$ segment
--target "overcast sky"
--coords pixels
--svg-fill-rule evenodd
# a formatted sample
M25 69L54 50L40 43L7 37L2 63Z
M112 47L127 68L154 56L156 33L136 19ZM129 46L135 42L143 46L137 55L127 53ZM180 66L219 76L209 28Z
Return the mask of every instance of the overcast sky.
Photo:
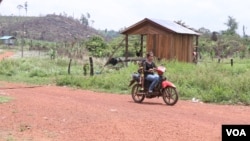
M150 18L175 21L183 21L187 25L196 29L204 27L212 31L219 31L227 29L226 23L229 16L233 17L238 23L238 33L242 35L242 30L243 24L246 28L246 34L250 35L250 20L249 16L250 10L250 0L68 0L3 0L0 6L0 15L26 15L24 8L19 12L17 5L23 5L27 1L28 5L27 12L27 16L43 16L54 13L58 15L64 13L77 19L80 19L81 15L88 13L91 15L90 20L94 22L92 26L97 29L102 29L115 30L117 31L122 28L127 27L145 18Z

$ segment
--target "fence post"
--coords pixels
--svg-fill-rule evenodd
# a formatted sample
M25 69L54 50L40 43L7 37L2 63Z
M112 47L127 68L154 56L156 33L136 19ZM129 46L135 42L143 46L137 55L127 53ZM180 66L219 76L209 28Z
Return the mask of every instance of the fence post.
M233 66L233 59L231 59L231 66Z
M89 57L90 65L90 75L93 76L94 74L93 66L93 62L92 57Z

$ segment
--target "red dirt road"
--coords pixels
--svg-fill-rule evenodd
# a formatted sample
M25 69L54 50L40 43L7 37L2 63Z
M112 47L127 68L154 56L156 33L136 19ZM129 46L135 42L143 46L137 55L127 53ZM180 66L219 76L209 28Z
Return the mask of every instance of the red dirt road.
M221 141L221 124L250 124L250 106L239 106L219 105L179 100L175 106L166 106L161 98L147 99L141 104L134 103L130 95L120 95L96 92L85 90L80 90L66 87L48 86L31 86L27 85L2 82L0 80L0 96L6 96L14 98L11 102L0 104L0 141L14 140L17 141L167 141Z
M10 56L14 55L14 52L6 52L2 54L0 54L0 60L4 59L5 58L12 57Z

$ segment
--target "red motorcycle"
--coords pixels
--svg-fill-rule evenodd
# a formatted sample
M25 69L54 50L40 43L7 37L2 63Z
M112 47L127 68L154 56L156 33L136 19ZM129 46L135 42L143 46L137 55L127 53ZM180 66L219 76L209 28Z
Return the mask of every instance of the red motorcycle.
M149 98L149 99L157 97L162 97L164 101L167 105L174 105L177 103L178 99L178 93L176 89L176 86L171 82L167 80L167 79L163 74L166 70L166 68L162 66L159 66L156 70L160 78L160 80L158 84L155 87L152 94L148 94L148 89L150 84L151 83L144 79L142 68L141 68L137 71L139 72L132 75L132 79L130 82L129 86L132 86L132 90L131 92L134 102L138 103L142 103L145 98Z

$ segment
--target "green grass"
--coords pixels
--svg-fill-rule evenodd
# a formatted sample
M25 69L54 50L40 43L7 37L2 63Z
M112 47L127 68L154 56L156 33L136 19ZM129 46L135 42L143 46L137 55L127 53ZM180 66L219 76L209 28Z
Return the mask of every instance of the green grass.
M0 104L8 102L11 100L12 100L12 98L5 96L0 96Z
M101 66L94 63L95 76L89 76L89 68L87 76L83 75L83 64L88 63L74 60L71 67L71 75L67 72L69 60L68 58L58 58L54 60L50 60L49 57L37 58L30 58L6 59L0 62L0 79L2 80L16 82L24 82L30 84L38 84L42 85L51 84L55 84L59 86L69 86L82 89L87 89L97 91L107 92L119 94L130 94L131 89L128 85L132 74L137 71L138 66L132 63L128 63L128 67L123 67L119 70L104 68L103 71ZM186 100L194 97L208 103L235 104L239 104L250 105L250 70L250 60L245 60L235 59L235 62L233 66L230 65L230 60L223 60L223 62L219 63L215 61L206 61L196 64L176 62L177 61L167 61L157 62L157 64L162 64L167 68L167 72L165 74L169 80L175 84L179 93L180 99ZM103 73L100 73L101 69Z

